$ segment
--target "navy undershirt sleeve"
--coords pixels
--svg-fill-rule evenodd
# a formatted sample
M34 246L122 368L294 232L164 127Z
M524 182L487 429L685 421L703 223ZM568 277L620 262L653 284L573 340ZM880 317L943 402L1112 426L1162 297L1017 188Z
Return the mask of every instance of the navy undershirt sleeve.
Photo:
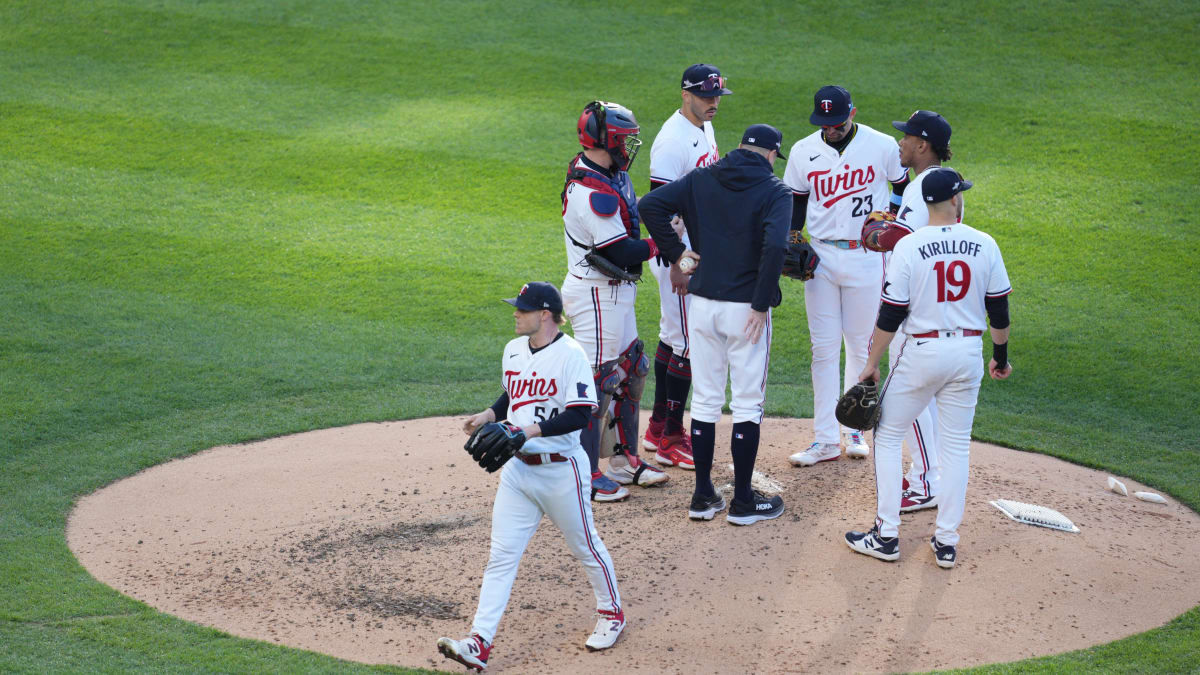
M583 428L587 426L590 416L590 409L582 406L569 407L563 412L545 421L539 423L543 436L547 437L564 435Z
M901 324L907 316L909 311L907 306L897 306L885 302L881 302L876 325L880 330L895 333Z
M1008 301L1008 295L996 297L985 297L985 306L988 316L990 324L993 328L1002 329L1008 327L1010 324Z
M650 257L649 243L645 240L625 238L603 247L599 251L604 257L621 267L627 267L639 264Z

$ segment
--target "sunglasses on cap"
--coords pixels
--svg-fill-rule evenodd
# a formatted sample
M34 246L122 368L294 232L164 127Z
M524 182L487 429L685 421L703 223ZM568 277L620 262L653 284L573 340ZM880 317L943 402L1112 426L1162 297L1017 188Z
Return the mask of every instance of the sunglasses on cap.
M842 130L847 127L850 122L850 118L837 125L821 125L820 128L826 131L838 131Z
M687 82L684 88L689 90L696 89L703 92L717 91L724 88L726 84L726 78L714 73L698 83Z

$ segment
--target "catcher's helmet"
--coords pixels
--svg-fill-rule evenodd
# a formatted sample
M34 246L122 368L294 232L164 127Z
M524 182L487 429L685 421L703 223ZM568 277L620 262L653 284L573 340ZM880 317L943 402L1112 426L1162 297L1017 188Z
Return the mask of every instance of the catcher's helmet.
M642 141L638 138L639 126L632 112L619 104L601 101L593 101L586 106L577 122L580 143L586 148L598 148L607 150L619 170L628 170L638 151Z

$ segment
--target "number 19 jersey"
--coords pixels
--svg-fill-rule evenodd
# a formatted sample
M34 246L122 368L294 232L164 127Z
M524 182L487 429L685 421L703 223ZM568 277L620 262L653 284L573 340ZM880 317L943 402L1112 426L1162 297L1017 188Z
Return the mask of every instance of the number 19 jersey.
M509 397L508 421L518 426L528 426L554 417L571 407L594 408L598 405L595 392L591 366L583 349L576 340L561 333L553 342L535 352L531 350L528 336L517 337L506 345L502 362L503 386ZM520 451L527 454L554 453L566 453L579 446L580 430L562 435L529 439Z
M983 330L986 326L985 298L1007 296L1012 290L999 247L991 236L964 224L927 226L899 240L888 263L881 301L895 306L908 307L909 313L903 329L909 334L919 334L931 331L967 329Z

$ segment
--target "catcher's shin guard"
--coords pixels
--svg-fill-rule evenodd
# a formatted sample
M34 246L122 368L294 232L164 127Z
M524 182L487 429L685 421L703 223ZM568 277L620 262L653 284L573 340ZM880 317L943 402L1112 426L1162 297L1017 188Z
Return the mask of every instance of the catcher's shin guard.
M640 398L644 390L645 381L650 369L650 361L644 351L644 343L636 338L620 356L616 371L624 375L614 395L615 409L612 423L617 433L617 451L635 455L638 436Z
M613 360L604 363L593 373L597 391L598 407L594 409L588 426L581 434L581 444L591 457L604 458L614 454L614 441L610 440L611 435L609 409L615 393L619 391L624 376L618 366L619 360Z

